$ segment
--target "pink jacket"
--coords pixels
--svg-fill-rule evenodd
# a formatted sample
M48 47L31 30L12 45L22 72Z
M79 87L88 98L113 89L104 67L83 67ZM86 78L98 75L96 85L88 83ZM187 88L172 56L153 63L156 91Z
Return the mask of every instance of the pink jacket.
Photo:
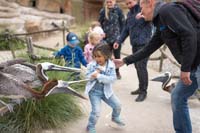
M88 63L92 61L93 60L92 56L92 52L94 47L95 46L89 43L86 45L85 44L84 51L84 55L87 62Z

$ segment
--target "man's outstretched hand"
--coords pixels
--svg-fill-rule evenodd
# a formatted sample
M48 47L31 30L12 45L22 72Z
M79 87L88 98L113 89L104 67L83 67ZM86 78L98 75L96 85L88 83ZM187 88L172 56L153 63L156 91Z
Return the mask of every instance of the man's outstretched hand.
M113 59L113 60L115 64L116 68L118 68L124 65L125 64L122 59Z

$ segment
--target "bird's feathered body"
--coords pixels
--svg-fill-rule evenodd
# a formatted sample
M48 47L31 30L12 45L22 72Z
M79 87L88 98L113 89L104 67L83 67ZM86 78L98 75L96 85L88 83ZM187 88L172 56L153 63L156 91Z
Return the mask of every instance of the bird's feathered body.
M5 73L0 72L0 94L9 95L23 95L28 98L32 97L31 93L28 91L27 90L25 87L27 87L27 85L19 79L18 79L13 75Z

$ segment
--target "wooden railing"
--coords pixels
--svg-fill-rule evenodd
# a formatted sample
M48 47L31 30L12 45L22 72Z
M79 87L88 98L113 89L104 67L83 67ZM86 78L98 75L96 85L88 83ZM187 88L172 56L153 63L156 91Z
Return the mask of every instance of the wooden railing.
M7 42L11 52L13 58L16 58L15 51L12 47L11 41L9 40L14 39L19 40L25 43L26 45L27 43L27 47L28 51L27 51L29 55L34 55L33 47L42 49L52 51L56 51L56 49L45 47L34 44L33 45L32 38L29 36L43 33L48 33L57 31L61 31L63 36L63 46L64 46L66 42L64 41L66 40L65 37L66 32L69 32L69 29L64 26L64 22L62 27L60 27L54 24L56 28L52 29L39 31L33 32L16 34L12 34L10 31L6 30L3 35L0 36L0 41L5 41ZM22 37L26 38L24 39L20 38Z

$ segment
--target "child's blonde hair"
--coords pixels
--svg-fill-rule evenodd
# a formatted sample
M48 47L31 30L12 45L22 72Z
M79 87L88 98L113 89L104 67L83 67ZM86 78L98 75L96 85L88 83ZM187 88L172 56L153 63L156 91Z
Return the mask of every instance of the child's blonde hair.
M93 29L97 26L101 26L100 22L96 21L92 21L94 22L91 22L91 27L90 25L91 29Z
M89 42L92 44L94 44L95 41L98 40L100 41L101 35L95 32L90 32L88 38Z
M105 12L105 16L108 21L109 18L109 14L108 16L109 12L109 8L107 6L107 0L104 1ZM116 3L116 0L111 0L115 3Z

